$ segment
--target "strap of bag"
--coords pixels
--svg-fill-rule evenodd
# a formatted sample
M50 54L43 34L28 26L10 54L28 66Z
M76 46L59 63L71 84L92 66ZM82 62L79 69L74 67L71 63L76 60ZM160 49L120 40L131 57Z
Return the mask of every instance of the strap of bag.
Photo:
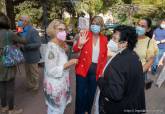
M4 46L8 45L11 45L11 38L9 38L10 36L9 37L9 32L7 32L5 33L5 37L3 41L3 43L6 45Z
M146 54L145 60L147 60L148 55L148 51L151 39L148 40L148 41Z

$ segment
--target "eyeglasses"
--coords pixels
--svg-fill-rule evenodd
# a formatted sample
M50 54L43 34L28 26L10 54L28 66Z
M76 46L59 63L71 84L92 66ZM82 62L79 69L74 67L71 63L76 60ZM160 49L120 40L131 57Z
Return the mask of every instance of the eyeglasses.
M99 25L100 27L100 24L98 23L91 23L91 25Z
M118 35L113 34L112 37L112 39L116 42L118 42L120 38L120 36Z
M57 30L62 31L66 31L66 29L64 28L57 28Z
M127 42L128 41L119 41L119 44L123 44Z
M144 25L139 24L137 25L143 28L146 28L146 26Z

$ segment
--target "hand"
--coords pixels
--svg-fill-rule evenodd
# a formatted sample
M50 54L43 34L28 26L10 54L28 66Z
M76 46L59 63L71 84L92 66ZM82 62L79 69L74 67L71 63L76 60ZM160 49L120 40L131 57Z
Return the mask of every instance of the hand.
M71 61L70 59L68 63L71 65L74 65L78 63L78 59L71 59Z
M78 59L72 59L70 60L66 63L64 65L64 69L66 69L73 65L77 64L78 63Z
M160 41L156 41L156 44L160 44Z
M79 45L80 48L84 46L83 45L90 39L87 39L88 33L88 31L84 30L83 30L81 31L80 32Z

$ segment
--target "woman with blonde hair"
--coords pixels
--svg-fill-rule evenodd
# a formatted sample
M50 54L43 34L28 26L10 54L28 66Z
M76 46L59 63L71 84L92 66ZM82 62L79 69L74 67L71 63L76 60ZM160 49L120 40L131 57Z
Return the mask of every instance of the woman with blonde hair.
M101 31L104 25L104 21L103 21L102 17L98 16L94 16L91 22L90 31L80 31L80 35L79 39L73 48L74 52L80 52L80 55L78 59L79 60L77 65L76 66L76 109L75 114L85 114L86 111L89 114L91 114L91 111L95 94L97 85L96 83L98 79L102 74L103 69L106 63L107 57L107 39L103 34L102 36Z
M71 102L70 82L69 81L69 67L77 63L77 59L72 59L68 61L68 58L65 52L65 48L66 32L66 28L63 22L63 21L55 19L49 25L47 29L47 32L51 39L47 46L45 58L45 62L44 81L44 91L46 103L47 107L48 107L47 114L63 114L65 109L66 105Z

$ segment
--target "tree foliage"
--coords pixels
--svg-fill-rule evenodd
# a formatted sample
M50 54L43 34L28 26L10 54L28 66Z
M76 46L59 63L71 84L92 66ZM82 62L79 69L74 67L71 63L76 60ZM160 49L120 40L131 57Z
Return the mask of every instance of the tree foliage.
M139 9L138 11L134 16L135 19L137 19L141 17L148 17L152 19L157 21L158 20L163 19L161 18L165 18L165 0L134 0L134 3L138 4L138 9Z
M32 22L35 23L39 24L43 21L41 21L45 15L43 15L45 10L46 9L42 9L44 3L47 2L48 17L49 21L55 18L61 18L62 20L62 15L64 11L68 11L73 17L80 13L80 12L84 11L88 12L91 16L106 12L106 11L110 10L115 18L120 22L125 23L131 23L132 20L143 16L148 16L152 18L157 18L159 19L164 17L165 15L165 0L0 0L0 12L3 8L4 11L4 5L5 1L12 1L12 5L14 5L15 9L16 19L18 19L20 15L28 15L32 17ZM10 16L10 15L12 11L7 10L9 11L8 15Z
M92 15L95 15L99 13L100 11L101 9L102 11L103 5L103 1L101 0L81 0L77 2L76 1L75 8L75 9L77 13L81 13L81 12L85 11Z
M32 1L34 2L28 1L23 1L25 2L21 3L15 7L15 9L16 19L17 19L22 15L26 15L30 16L32 20L30 20L34 23L38 23L38 20L41 20L42 15L43 11L39 2L40 1Z
M4 10L5 8L4 9L5 5L4 2L5 4L4 0L0 0L0 11L4 12Z

